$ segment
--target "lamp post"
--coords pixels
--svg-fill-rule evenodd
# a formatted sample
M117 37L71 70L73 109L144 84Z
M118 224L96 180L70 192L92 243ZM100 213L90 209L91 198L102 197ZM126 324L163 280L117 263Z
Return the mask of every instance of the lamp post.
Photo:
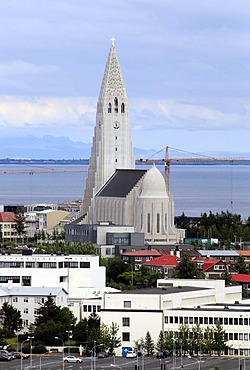
M16 343L16 352L18 352L18 345L19 343L18 338L20 329L18 328L17 327L16 338L17 338Z
M97 345L96 342L97 341L94 341L94 345L91 351L91 370L96 370L96 347L98 346L102 346L105 344L101 344L103 343ZM93 355L93 368L92 365L92 353Z
M70 355L70 340L72 333L72 331L70 330L66 330L66 333L68 333L68 355Z
M29 337L28 339L27 339L22 342L21 343L21 348L20 346L21 352L22 355L22 348L24 343L30 341ZM21 370L23 369L23 361L22 363L23 359L23 357L21 354Z
M63 346L62 351L62 366L64 366L64 342L62 338L56 336L55 339L60 340L61 341Z
M32 366L32 339L34 339L34 336L30 337L28 337L28 338L30 342L30 366Z

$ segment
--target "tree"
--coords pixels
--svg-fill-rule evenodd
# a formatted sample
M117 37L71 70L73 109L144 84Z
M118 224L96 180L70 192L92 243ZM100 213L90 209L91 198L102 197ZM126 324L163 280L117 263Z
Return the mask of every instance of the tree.
M119 327L116 323L112 322L110 329L109 327L110 332L110 336L109 351L108 351L110 355L114 355L115 351L115 349L119 347L121 344L121 338L117 336L118 330L119 332Z
M13 335L17 329L20 325L21 321L21 312L8 303L4 302L0 311L0 322L4 331L6 336Z
M178 264L173 274L173 276L174 278L191 279L195 278L199 276L199 273L193 261L189 259L188 255L184 254L181 260Z
M26 233L26 224L25 226L26 219L24 215L20 210L14 217L13 222L14 220L15 224L14 226L17 233L19 237L23 237Z
M202 351L207 354L212 355L212 351L214 347L214 331L213 327L209 326L205 329L204 333L204 337L202 343Z
M155 346L150 333L149 331L146 332L145 341L145 347L146 355L149 356L153 355L154 349Z
M245 258L244 257L240 255L237 259L236 263L235 263L234 267L239 274L248 274L249 272L247 265L245 261Z
M73 330L75 325L76 319L70 310L66 307L61 308L61 307L56 305L54 300L52 296L50 295L42 306L38 310L37 317L34 324L35 328L35 333L34 331L35 338L36 338L43 342L41 343L53 345L55 342L55 335L61 338L65 341L67 338L67 332L65 331Z
M164 348L164 334L162 330L161 330L159 334L158 341L157 339L156 347L157 351L162 352L163 352Z
M88 326L88 322L87 318L83 318L85 319L80 320L75 326L73 330L73 339L79 344L83 344L87 342L88 330L87 332Z
M218 356L226 349L228 348L227 344L225 343L227 342L226 339L225 330L224 330L222 325L219 320L218 321L214 328L214 341L213 346L214 344L214 350L217 352Z

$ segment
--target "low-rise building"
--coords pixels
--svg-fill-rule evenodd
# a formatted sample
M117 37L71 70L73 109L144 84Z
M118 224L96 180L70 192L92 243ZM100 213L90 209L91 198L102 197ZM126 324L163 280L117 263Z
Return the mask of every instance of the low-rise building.
M4 242L10 242L15 241L18 236L17 234L16 227L16 223L14 219L15 217L15 213L13 212L0 212L0 240L2 240Z

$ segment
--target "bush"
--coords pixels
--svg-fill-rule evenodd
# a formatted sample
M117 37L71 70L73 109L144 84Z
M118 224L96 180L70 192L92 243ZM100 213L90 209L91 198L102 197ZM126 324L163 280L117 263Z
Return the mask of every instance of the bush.
M46 346L42 345L44 344L39 343L35 345L32 349L32 353L37 354L43 354L47 352L47 350Z

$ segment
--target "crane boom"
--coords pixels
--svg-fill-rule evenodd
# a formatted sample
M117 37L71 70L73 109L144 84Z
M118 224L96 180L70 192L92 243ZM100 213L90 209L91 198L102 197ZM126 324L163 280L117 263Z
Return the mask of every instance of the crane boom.
M146 163L164 163L164 176L166 184L167 189L168 193L170 190L170 164L173 163L208 163L215 162L220 163L225 162L232 163L237 159L233 158L218 158L206 156L200 157L194 158L196 157L190 158L169 158L169 148L170 147L166 146L165 151L165 158L161 159L144 159L140 158L137 162Z

